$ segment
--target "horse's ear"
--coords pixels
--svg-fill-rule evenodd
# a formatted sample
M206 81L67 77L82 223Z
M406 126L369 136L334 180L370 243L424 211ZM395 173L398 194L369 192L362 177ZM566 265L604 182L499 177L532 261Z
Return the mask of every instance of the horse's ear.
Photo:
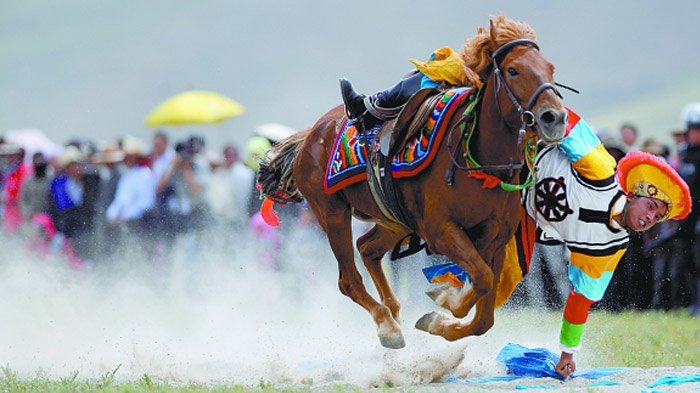
M490 34L491 42L495 45L497 41L496 40L497 34L493 19L491 19L490 22Z

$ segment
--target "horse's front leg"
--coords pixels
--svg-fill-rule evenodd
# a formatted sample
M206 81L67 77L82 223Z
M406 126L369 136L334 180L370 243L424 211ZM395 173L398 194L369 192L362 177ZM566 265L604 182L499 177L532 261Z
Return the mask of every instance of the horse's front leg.
M433 246L436 252L444 255L464 269L472 277L472 286L461 290L446 288L444 293L433 294L440 305L450 310L455 317L463 318L480 299L494 291L494 284L497 280L492 269L463 230L456 223L450 222L443 225L440 232L433 242ZM441 313L432 312L421 318L416 324L417 328L433 334L442 336L449 340L454 340L472 334L481 334L490 328L492 324L485 323L468 333L464 334L460 321ZM496 237L492 230L486 230L482 235L482 243L492 241ZM486 310L477 310L478 318L484 318ZM494 254L486 257L490 261ZM485 318L483 322L488 322L489 318ZM477 316L473 319L477 323ZM484 247L488 250L492 247ZM490 320L494 320L492 314Z
M319 223L326 233L333 252L338 262L339 274L338 286L341 292L368 311L377 325L381 344L385 347L395 349L405 347L405 342L400 327L388 307L378 302L368 293L355 264L352 236L350 207L338 204L319 205L309 199L309 204L319 219Z
M382 267L382 259L385 254L406 235L406 233L398 234L393 232L388 229L377 224L357 240L357 247L361 255L363 262L371 277L380 296L381 302L391 310L392 315L396 322L400 324L400 303L391 286Z

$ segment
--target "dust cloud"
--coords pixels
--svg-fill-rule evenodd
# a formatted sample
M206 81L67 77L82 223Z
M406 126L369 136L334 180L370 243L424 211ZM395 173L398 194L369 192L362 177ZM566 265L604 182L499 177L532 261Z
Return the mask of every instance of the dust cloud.
M192 244L182 239L166 262L136 256L114 261L94 261L92 270L72 271L60 256L41 257L28 252L20 236L0 235L3 245L0 255L0 315L4 316L0 329L0 363L26 379L39 375L64 379L77 372L79 378L98 378L114 371L116 381L139 380L145 373L153 379L173 383L256 384L261 380L284 384L312 384L411 385L438 382L447 376L488 376L501 372L494 359L499 349L513 336L514 329L528 332L529 341L519 343L540 345L556 335L557 325L551 332L516 318L497 322L495 329L481 337L449 342L416 330L413 326L417 318L434 308L423 292L428 286L420 276L420 269L426 262L426 257L410 257L394 278L402 304L403 327L407 345L403 350L389 350L380 346L374 323L366 311L338 292L336 262L320 232L312 235L313 240L287 242L278 258L279 270L272 270L258 263L254 239L221 231ZM374 292L369 278L363 281Z

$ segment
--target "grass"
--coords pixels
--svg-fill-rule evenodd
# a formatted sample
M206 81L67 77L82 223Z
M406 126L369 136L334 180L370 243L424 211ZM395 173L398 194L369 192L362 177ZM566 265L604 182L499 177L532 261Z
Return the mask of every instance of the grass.
M596 354L596 367L655 367L700 366L700 351L697 351L697 344L700 340L700 318L691 316L687 313L679 311L671 312L630 312L616 314L603 312L596 312L592 314L586 326L585 343L586 350ZM150 375L143 375L138 381L124 382L117 382L115 378L121 366L117 367L99 378L90 380L80 379L77 372L57 380L48 378L40 373L30 379L19 378L9 367L0 369L0 392L6 393L23 392L71 393L90 392L113 393L157 392L170 393L202 393L206 392L259 393L286 392L292 393L319 392L342 393L355 393L368 390L357 386L340 385L328 386L316 386L311 382L289 386L276 384L262 379L254 387L237 384L184 384L176 385L154 380ZM386 386L373 391L397 391L393 388ZM545 316L555 318L554 313L549 313Z
M229 385L208 386L196 384L174 386L169 384L156 382L148 375L143 375L139 381L120 383L115 382L115 375L119 367L113 371L96 380L81 380L77 378L77 372L58 380L53 380L39 375L32 379L25 380L20 378L8 368L3 368L0 377L0 392L6 393L25 392L58 393L73 393L90 392L113 393L134 393L138 392L161 393L202 393L206 392L219 393L265 393L280 392L299 393L312 392L311 385L302 385L291 387L279 386L261 379L257 386ZM347 392L360 391L360 389L349 389L338 386L325 391L334 392Z
M586 327L586 343L597 355L601 366L644 367L700 366L700 352L697 347L700 342L700 319L682 311L666 312L659 311L649 312L630 312L618 314L595 312L590 318Z

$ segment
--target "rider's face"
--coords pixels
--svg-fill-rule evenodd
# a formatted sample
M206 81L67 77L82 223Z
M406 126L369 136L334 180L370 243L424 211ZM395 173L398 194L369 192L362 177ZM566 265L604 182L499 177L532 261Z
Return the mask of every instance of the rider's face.
M628 197L628 203L625 226L631 230L637 232L648 230L661 220L665 215L668 207L665 203L655 198L643 197L630 195Z

